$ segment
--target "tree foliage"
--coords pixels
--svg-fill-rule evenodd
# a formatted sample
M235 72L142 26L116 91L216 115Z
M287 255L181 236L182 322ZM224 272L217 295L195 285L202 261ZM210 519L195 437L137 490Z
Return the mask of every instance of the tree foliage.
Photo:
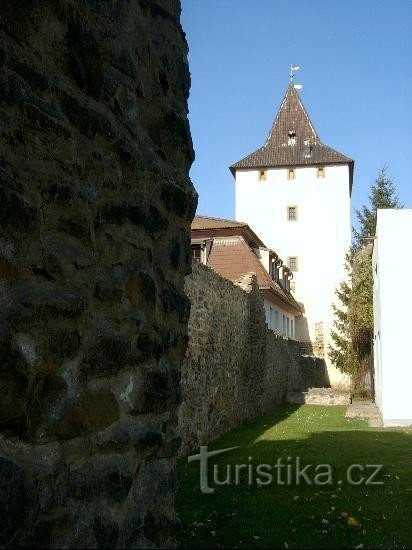
M329 356L332 362L340 371L351 375L355 390L361 376L369 369L373 330L373 288L372 255L373 247L371 237L375 236L377 208L402 208L397 195L394 183L387 174L387 170L384 166L379 172L377 177L371 186L369 197L369 204L356 211L356 215L359 223L359 230L353 229L353 239L354 243L346 257L345 267L347 274L347 280L342 282L336 292L340 305L333 305L335 319L334 326L331 336L333 344L329 346Z
M371 186L369 197L369 205L364 205L360 210L356 210L356 215L359 225L359 230L353 229L354 248L358 250L363 246L365 238L374 236L376 231L376 225L377 209L398 208L403 208L403 206L399 201L394 182L387 174L387 166L380 169L377 177Z

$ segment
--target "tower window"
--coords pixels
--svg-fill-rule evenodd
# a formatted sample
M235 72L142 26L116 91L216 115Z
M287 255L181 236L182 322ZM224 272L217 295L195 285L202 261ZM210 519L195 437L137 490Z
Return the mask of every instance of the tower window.
M304 157L306 158L310 158L312 155L312 146L309 139L308 138L304 140Z
M288 267L291 271L295 272L298 271L298 258L296 257L288 257L287 262Z
M293 168L289 168L287 172L287 179L290 180L291 180L295 179L295 169Z
M260 170L258 173L258 180L261 181L266 181L267 177L267 171L265 170Z
M324 178L325 176L325 168L323 167L318 167L317 170L317 177L320 178Z
M297 221L297 206L288 206L287 209L287 217L288 221Z
M289 132L288 130L288 146L294 146L296 143L296 134L294 130L290 130Z

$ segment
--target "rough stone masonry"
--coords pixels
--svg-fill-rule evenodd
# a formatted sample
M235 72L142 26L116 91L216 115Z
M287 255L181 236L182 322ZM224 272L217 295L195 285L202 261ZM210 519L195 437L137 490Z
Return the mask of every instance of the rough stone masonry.
M225 279L208 267L194 261L192 273L186 277L185 288L191 302L189 325L189 343L182 369L182 403L179 413L179 432L182 438L180 454L184 455L214 440L231 429L258 416L271 413L276 406L286 401L290 392L301 396L308 388L330 386L324 359L301 355L299 342L281 336L268 329L266 324L262 297L260 293L255 274L247 273L234 283Z
M197 199L187 174L194 156L186 117L189 82L186 42L179 23L180 3L175 0L2 0L0 10L0 390L0 546L81 547L140 547L167 546L173 543L175 474L174 462L179 443L175 431L179 392L180 365L187 346L188 301L183 292L184 275L190 272L188 234Z

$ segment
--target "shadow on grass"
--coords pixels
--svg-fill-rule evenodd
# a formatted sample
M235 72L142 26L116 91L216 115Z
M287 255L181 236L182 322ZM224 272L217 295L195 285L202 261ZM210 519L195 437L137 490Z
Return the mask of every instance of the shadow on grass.
M199 462L187 464L187 458L179 461L180 487L176 505L182 521L180 547L206 548L213 546L225 548L253 547L260 548L406 548L411 546L411 488L410 483L411 431L370 429L365 421L344 418L345 407L285 406L274 413L230 432L211 445L208 449L221 449L240 445L238 449L210 460L208 477L210 486L216 490L213 494L201 494L199 487ZM270 466L273 478L271 483L260 486L256 479L268 481L267 477L258 476L257 467L263 464ZM329 464L331 475L316 479L315 467L322 464ZM297 485L297 458L302 468L312 464L306 471L310 484L301 476ZM367 485L366 481L376 469L366 465L383 465L374 480L380 485ZM217 486L214 481L213 465L217 465L218 481L229 479L229 485ZM246 465L239 470L236 480L236 465ZM350 470L348 478L348 468L355 464L360 465ZM274 468L280 462L284 468ZM360 484L351 485L350 479Z

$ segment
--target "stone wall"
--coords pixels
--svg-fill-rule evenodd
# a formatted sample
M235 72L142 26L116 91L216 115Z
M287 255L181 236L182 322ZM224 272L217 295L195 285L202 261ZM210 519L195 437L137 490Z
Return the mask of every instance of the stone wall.
M181 361L186 351L189 304L183 290L185 274L189 273L189 227L197 200L187 174L194 156L186 117L189 82L186 42L179 23L180 7L178 0L44 0L2 0L0 11L0 345L0 546L83 547L136 547L167 546L173 543L175 474L174 463L179 441L175 434Z
M324 360L301 355L299 343L278 335L267 329L264 314L263 303L254 274L248 274L234 284L203 265L195 262L191 275L186 278L185 290L192 303L189 324L189 344L182 370L182 384L183 400L179 413L179 429L182 440L181 455L213 440L230 429L257 416L268 413L285 400L288 392L305 390L312 386L323 386L328 384Z

